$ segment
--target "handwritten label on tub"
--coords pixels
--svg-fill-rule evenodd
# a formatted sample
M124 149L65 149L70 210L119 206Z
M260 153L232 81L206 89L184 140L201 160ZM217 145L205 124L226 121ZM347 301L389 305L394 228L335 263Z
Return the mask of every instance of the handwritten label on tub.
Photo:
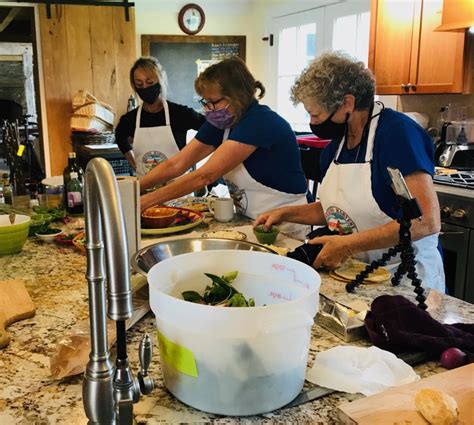
M157 331L158 340L160 349L160 353L162 360L166 362L182 373L195 377L199 377L193 352L186 348L176 344Z

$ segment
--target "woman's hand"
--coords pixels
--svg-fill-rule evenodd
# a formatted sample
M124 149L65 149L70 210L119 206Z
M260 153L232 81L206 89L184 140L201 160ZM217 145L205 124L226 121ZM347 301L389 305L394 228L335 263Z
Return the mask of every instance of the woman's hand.
M158 203L157 201L156 203L156 196L155 192L150 192L140 197L140 209L142 213L145 209Z
M322 244L324 246L313 263L313 267L317 269L323 267L329 270L335 269L341 265L341 263L353 254L347 242L346 236L333 235L335 236L327 236L317 237L309 241L310 245Z
M264 229L266 230L270 229L272 225L279 224L284 221L285 211L286 210L283 206L282 208L278 208L261 214L255 219L254 226L261 224L263 224Z

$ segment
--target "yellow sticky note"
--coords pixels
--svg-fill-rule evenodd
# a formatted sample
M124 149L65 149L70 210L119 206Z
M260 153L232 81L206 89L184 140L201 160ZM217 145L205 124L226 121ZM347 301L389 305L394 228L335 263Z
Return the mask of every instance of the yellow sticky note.
M193 352L186 348L176 344L157 331L157 333L160 350L161 359L169 364L179 371L183 373L194 377L198 377L198 372Z
M17 156L21 157L22 156L25 149L25 145L20 144L18 148L17 155Z

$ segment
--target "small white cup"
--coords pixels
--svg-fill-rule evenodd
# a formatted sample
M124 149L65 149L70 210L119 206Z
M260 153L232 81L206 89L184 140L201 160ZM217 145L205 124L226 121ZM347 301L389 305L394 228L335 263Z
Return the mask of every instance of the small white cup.
M233 219L234 211L234 204L232 198L217 198L209 200L209 208L210 212L214 214L215 219L220 222L228 222Z

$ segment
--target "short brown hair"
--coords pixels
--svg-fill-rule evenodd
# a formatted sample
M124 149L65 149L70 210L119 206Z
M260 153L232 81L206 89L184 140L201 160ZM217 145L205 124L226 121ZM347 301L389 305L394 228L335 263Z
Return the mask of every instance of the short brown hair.
M262 83L256 80L250 72L243 60L236 56L223 60L206 68L195 80L195 90L201 96L205 89L216 85L236 111L236 115L233 124L239 121L244 112L255 98L257 87L260 91L258 99L262 99L265 93L265 89Z
M136 61L130 70L130 74L129 75L131 87L136 91L134 76L134 72L138 69L142 69L147 71L154 75L158 80L160 84L161 88L161 97L166 100L168 85L166 72L160 63L155 57L147 56L143 56L136 60Z

